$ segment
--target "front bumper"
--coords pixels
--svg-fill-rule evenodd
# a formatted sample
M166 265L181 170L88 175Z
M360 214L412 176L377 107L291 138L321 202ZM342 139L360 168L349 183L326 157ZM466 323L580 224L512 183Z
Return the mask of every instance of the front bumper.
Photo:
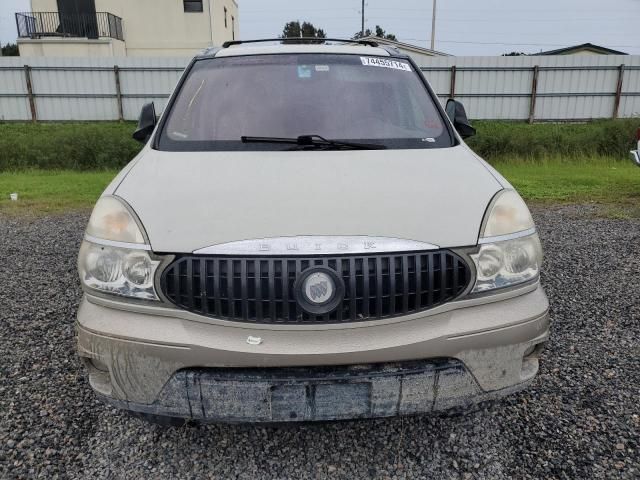
M460 302L460 308L430 311L399 321L358 325L295 327L236 324L228 322L205 322L171 316L171 311L132 312L96 304L84 298L78 315L78 350L88 367L90 383L104 400L119 407L140 412L206 421L287 421L377 417L421 413L461 406L505 395L525 387L537 373L539 348L548 338L548 302L542 289L538 286L524 294L494 302L470 301ZM259 345L248 344L248 336L261 338Z
M418 414L450 409L455 407L464 408L479 402L497 398L520 390L530 383L531 379L497 391L487 392L482 390L461 361L442 359L438 360L322 368L238 369L188 369L179 371L171 377L154 403L149 405L117 400L103 395L104 401L119 408L147 414L192 420L198 422L272 422L317 421L385 417Z

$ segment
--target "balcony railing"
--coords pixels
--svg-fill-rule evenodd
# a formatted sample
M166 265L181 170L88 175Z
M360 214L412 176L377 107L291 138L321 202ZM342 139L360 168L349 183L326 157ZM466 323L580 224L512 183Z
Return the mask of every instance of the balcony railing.
M121 18L110 13L104 12L85 14L50 12L21 12L15 14L18 33L19 38L65 37L86 38L94 39L101 38L111 38L124 41Z

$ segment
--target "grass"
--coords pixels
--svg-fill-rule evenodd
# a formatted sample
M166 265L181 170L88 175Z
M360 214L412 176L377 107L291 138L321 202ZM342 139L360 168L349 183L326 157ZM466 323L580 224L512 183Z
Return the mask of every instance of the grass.
M91 208L93 204L115 175L116 171L81 172L73 171L26 171L13 173L0 173L0 213L5 213L11 215L36 215L57 213ZM9 195L14 192L18 193L19 197L18 201L11 201Z
M0 172L31 169L88 170L120 169L130 161L141 148L141 144L130 138L136 123L128 122L104 122L0 123ZM625 158L632 147L636 129L640 127L640 117L631 119L603 120L580 124L562 124L540 123L531 125L521 122L481 121L473 122L479 133L467 142L482 157L493 161L501 159L516 163L546 159L550 157L579 158L586 156Z
M626 159L629 151L633 148L637 130L640 126L640 118L612 120L600 120L587 123L542 123L530 124L522 122L480 121L472 122L478 134L468 140L468 144L483 158L494 161L501 159L516 163L525 162L532 160L544 161L550 158L579 159L586 157L607 157Z
M135 129L135 124L130 122L93 122L51 123L41 122L36 124L28 123L0 123L0 172L31 169L88 170L119 169L126 165L139 151L142 145L131 138L132 133Z
M553 158L542 161L498 161L493 164L518 190L529 203L583 203L594 202L602 205L604 215L615 217L640 217L640 169L629 161L621 161L603 157L590 157L579 161ZM91 208L95 201L118 171L112 170L87 172L69 171L40 171L36 170L12 173L0 173L0 213L12 215L24 214L38 215ZM19 200L15 203L8 198L11 192L19 193Z
M584 202L617 203L635 199L640 201L640 169L630 161L623 162L598 157L577 161L550 160L538 163L529 162L515 163L495 162L494 167L508 179L524 198L530 201L546 201L579 203Z
M640 126L640 118L596 121L582 124L530 124L514 122L482 121L473 122L479 133L468 142L473 149L497 167L529 202L573 203L596 202L606 206L608 215L617 216L640 215L640 170L628 160L628 151L633 147L636 129ZM129 122L0 123L0 214L46 214L90 208L114 175L136 155L142 146L130 138L136 124ZM8 195L13 192L19 193L19 202L11 202Z
M594 203L600 206L600 215L610 218L640 218L640 169L630 161L622 161L605 158L591 157L580 161L572 160L551 159L543 162L494 162L495 168L508 179L528 203L555 204L563 204Z

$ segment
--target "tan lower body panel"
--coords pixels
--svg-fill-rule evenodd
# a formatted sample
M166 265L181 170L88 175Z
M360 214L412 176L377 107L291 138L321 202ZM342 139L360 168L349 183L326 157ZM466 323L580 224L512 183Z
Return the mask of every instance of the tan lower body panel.
M548 303L542 288L505 300L457 309L400 322L351 328L269 329L262 326L230 324L223 325L107 308L83 300L78 315L78 350L89 367L91 386L102 396L122 407L159 414L174 415L202 420L271 421L313 419L328 419L316 413L324 408L338 413L335 419L424 412L501 395L523 387L533 379L538 369L537 352L528 354L530 347L544 343L548 336ZM230 412L225 416L206 414L208 404L211 412L222 412L210 402L226 395ZM233 410L232 405L251 405L252 400L257 405L270 404L269 413L239 411ZM332 375L338 375L333 383L317 376L313 368L335 366ZM346 409L344 414L332 407L322 407L322 400L337 398ZM423 407L416 409L410 399L417 395L425 397L418 401ZM278 401L283 398L292 402L296 409L287 403L278 411ZM385 374L370 374L381 363ZM248 337L260 338L260 344L247 343ZM353 370L361 372L357 381L353 381ZM280 376L286 369L300 373ZM195 391L201 397L192 406ZM276 378L260 379L261 373ZM388 405L377 412L376 404ZM348 398L356 402L350 410ZM307 367L301 371L290 367ZM438 391L438 402L432 393ZM380 390L385 383L389 390Z

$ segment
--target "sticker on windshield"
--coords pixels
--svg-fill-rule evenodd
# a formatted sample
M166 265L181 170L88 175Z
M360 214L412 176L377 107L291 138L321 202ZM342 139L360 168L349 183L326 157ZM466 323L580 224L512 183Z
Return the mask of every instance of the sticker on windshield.
M412 70L410 64L393 60L375 57L361 57L362 64L366 66L373 66L393 69L406 71L411 72Z
M311 78L312 74L312 72L310 66L306 65L298 65L297 71L298 75L298 78Z

